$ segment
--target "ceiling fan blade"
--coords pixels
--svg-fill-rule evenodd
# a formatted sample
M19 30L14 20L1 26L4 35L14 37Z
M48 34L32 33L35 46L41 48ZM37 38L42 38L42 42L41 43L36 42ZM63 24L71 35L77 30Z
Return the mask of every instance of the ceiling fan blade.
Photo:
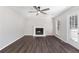
M40 11L41 13L46 14L47 14L47 13Z
M36 13L38 11L29 11L29 13Z
M42 10L40 11L47 11L51 9L47 8Z
M36 6L33 6L37 11L41 10Z

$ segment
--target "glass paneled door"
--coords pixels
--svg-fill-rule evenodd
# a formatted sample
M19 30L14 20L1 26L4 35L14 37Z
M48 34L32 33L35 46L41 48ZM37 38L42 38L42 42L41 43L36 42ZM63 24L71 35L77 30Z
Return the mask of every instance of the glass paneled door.
M79 29L78 26L79 28L78 23L79 25L78 16L77 15L73 16L70 16L70 33L71 39L77 42L79 38Z

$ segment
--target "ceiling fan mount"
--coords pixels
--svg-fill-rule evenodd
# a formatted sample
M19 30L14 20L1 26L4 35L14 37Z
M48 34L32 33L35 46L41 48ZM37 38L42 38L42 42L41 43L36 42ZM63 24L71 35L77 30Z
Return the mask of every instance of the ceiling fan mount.
M37 7L40 9L40 6Z
M48 14L43 11L47 11L51 9L47 8L41 10L41 7L39 6L33 6L33 8L37 11L30 11L30 13L36 13L36 15L39 15L39 13L46 14Z

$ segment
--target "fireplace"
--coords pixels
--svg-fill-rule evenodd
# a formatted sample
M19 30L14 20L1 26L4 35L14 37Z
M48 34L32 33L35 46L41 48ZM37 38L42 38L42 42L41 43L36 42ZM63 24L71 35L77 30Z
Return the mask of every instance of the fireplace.
M45 36L45 28L43 27L34 27L34 31L33 36Z
M36 35L43 35L43 29L45 28L36 28L35 31Z

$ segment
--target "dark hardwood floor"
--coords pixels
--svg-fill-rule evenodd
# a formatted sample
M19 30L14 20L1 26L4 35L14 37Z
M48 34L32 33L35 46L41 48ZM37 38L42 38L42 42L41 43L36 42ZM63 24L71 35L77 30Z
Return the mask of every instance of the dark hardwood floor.
M25 36L24 37L18 40L7 47L0 51L2 53L78 53L79 51L79 50L78 50L72 46L62 41L54 36L40 37L39 37Z

